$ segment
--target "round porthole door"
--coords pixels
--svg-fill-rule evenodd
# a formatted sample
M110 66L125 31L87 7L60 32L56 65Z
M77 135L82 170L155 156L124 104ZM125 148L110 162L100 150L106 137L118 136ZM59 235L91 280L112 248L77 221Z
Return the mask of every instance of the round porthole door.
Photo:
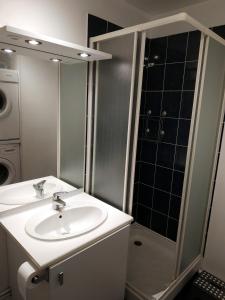
M6 159L4 159L0 158L0 186L1 186L13 183L14 180L16 175L15 169L12 163Z
M11 107L11 102L7 97L6 93L0 88L0 119L3 118L7 117L11 110L12 106Z

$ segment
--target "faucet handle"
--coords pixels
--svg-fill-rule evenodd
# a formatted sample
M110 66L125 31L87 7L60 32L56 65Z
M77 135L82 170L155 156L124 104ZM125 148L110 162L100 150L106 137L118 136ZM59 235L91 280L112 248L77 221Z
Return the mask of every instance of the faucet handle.
M63 191L61 192L57 192L53 193L53 201L59 200L60 198L68 193L67 191Z
M33 188L34 188L36 192L36 196L37 198L41 198L41 200L44 196L44 185L46 181L47 180L43 180L35 184L33 184Z
M53 209L57 210L57 211L61 212L66 205L66 202L65 201L61 199L61 195L62 196L68 193L69 192L63 191L65 192L57 192L53 193Z
M43 187L46 182L46 180L43 180L35 184L33 184L33 187L36 189L43 189Z

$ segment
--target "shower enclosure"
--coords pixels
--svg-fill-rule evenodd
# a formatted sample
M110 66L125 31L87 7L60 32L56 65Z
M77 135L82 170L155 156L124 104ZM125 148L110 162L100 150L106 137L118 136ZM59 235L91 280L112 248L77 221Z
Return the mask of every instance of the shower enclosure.
M127 277L127 299L162 299L175 296L177 290L193 272L199 268L203 254L207 220L213 184L219 140L224 109L225 41L185 13L176 15L91 38L92 47L112 54L112 60L104 61L91 64L89 72L88 132L87 141L86 191L124 211L132 215L135 221L131 230Z

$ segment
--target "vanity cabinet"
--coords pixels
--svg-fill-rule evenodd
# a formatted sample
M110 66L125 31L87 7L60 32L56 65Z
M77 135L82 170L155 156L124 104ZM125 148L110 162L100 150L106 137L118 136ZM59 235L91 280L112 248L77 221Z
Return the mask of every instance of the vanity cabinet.
M0 225L0 294L5 291L8 287L8 271L7 256L6 237L6 235L4 231Z
M48 270L49 276L49 282L44 281L29 291L29 296L27 300L60 300L64 299L69 300L107 300L123 300L124 298L128 244L129 232L129 225L128 225L107 236L85 248L53 265L49 266ZM29 261L29 257L26 257L26 254L12 238L8 236L8 243L10 266L10 285L13 286L13 295L12 300L23 300L19 293L16 280L17 272L19 265L25 261ZM18 255L15 257L15 252Z
M70 300L74 299L79 300L88 300L92 299L101 300L120 300L124 299L124 295L126 274L126 267L128 246L129 226L128 226L86 249L62 262L50 267L49 273L50 277L49 285L50 289L50 299L58 300L65 299ZM63 276L63 283L60 284L60 277Z

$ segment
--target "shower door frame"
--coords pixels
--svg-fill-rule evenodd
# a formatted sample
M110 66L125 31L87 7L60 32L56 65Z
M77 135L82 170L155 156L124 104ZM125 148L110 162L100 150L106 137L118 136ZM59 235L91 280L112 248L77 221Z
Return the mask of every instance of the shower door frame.
M185 13L179 13L179 14L123 29L113 32L94 37L90 39L91 47L96 47L98 42L136 32L141 36L141 46L140 57L144 63L144 50L146 33L149 29L153 29L158 27L180 22L185 22L193 28L192 30L197 30L201 32L201 38L195 88L191 124L189 136L188 149L186 161L188 169L190 169L192 156L191 151L194 142L194 130L196 127L197 110L198 106L201 101L200 92L201 84L200 79L204 78L204 60L206 44L206 39L211 38L215 40L219 43L225 46L225 40ZM178 235L178 239L176 245L176 265L174 273L174 279L162 299L166 298L171 293L171 289L176 290L178 285L182 284L182 280L189 276L193 270L197 270L199 267L203 256L205 241L205 237L203 237L201 251L199 257L196 257L188 267L180 274L180 268L182 253L182 247L185 233L184 230L186 226L186 219L188 203L184 203L187 183L190 170L185 170L185 174L183 186L182 202L180 212ZM139 63L138 73L138 77L136 97L137 97L135 109L133 112L135 115L135 122L132 140L133 144L130 165L130 176L131 180L128 189L127 196L126 212L131 214L133 201L133 191L135 170L139 120L139 116L141 100L143 69L143 63ZM92 88L90 88L88 98L88 108L87 155L86 180L85 191L91 194L92 190L91 186L92 166L92 146L94 127L93 121L94 117L94 113L93 106L94 100ZM213 192L213 182L211 182L208 205L204 229L204 234L206 234L207 224L210 209L212 190ZM89 86L93 87L95 69L94 63L91 63L89 71ZM213 167L213 177L216 171L217 153L215 155ZM219 149L219 144L221 129L220 127L217 142L216 149ZM222 121L224 111L224 102L221 114L221 119ZM184 221L182 220L184 216Z
M203 99L203 92L205 85L204 81L206 73L206 67L208 60L208 49L211 36L205 35L202 31L201 37L196 78L196 82L194 96L191 124L189 136L188 149L187 153L186 164L188 168L185 173L182 197L182 202L180 210L181 212L179 220L179 226L178 233L179 239L177 247L177 262L175 274L176 279L182 272L181 268L182 252L184 244L185 233L188 211L190 196L190 188L187 184L191 181L194 164L194 159L197 141L197 129L199 128L200 110ZM214 187L214 181L217 169L217 162L223 124L222 125L225 111L225 86L223 83L223 95L221 99L220 121L219 122L217 134L217 140L215 146L215 154L213 159L212 168L211 182L210 182L205 220L204 222L201 249L199 255L192 262L198 263L202 263L207 235L208 221L209 219L211 206Z
M198 57L198 61L194 94L192 113L190 128L185 166L184 178L183 185L179 221L177 236L176 249L176 259L175 278L179 277L182 257L182 253L185 234L186 223L188 211L189 199L187 190L188 188L189 177L190 173L193 168L192 151L196 142L195 137L195 130L198 126L197 125L199 116L198 107L201 103L200 91L202 75L203 77L203 72L204 55L206 43L206 37L202 32L201 34L199 52ZM196 257L196 263L200 263L200 257Z
M87 123L87 147L86 151L87 155L86 162L86 177L85 192L92 194L94 187L94 182L95 174L94 170L95 162L95 149L94 145L96 141L96 132L97 122L96 124L98 103L92 99L97 99L98 91L98 74L99 62L91 62L89 66L89 78L88 85L93 88L88 89L88 105L87 116L88 114ZM132 131L132 124L133 106L135 105L134 100L136 96L136 89L135 84L137 77L137 64L140 60L137 53L138 45L138 32L130 32L123 34L126 35L132 34L134 35L132 59L131 84L130 89L129 106L129 110L127 132L126 149L126 153L124 173L124 182L123 195L122 210L125 212L127 209L127 196L129 192L128 184L130 184L128 177L128 173L130 162L130 151ZM94 48L99 49L99 43L101 40L94 42L91 37L90 42L90 47ZM117 36L111 37L116 38Z

